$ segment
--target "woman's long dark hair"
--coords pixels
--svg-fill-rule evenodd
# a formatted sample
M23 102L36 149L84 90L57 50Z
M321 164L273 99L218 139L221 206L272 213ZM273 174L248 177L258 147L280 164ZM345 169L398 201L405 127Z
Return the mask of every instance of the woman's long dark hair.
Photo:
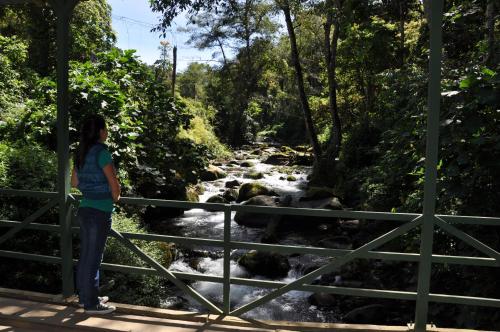
M84 121L80 131L80 141L77 149L75 155L75 165L77 169L81 169L85 162L85 158L91 147L99 142L100 136L100 131L106 128L105 119L100 115L92 115L87 117Z

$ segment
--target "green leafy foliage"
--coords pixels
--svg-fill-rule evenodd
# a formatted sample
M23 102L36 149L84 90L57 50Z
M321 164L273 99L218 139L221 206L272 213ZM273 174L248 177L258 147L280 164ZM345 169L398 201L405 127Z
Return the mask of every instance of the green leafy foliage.
M173 99L165 85L164 80L156 77L155 69L141 62L132 50L123 51L113 47L114 36L110 28L110 7L104 0L82 2L77 8L72 23L72 45L69 75L70 143L73 150L78 140L78 131L85 116L95 113L102 114L106 119L110 135L108 141L125 194L138 195L161 198L187 199L187 183L197 183L199 171L204 168L213 153L227 152L214 135L210 123L215 115L213 109ZM24 7L0 7L0 188L54 191L57 177L56 88L52 49L42 48L54 42L54 17L51 9L31 5ZM36 290L39 286L55 293L60 292L61 278L59 269L48 269L43 265L3 259L0 263L0 275L11 269L21 271L1 285L9 287ZM155 277L134 277L117 274L111 276L117 283L112 292L114 298L128 303L158 306L164 296L165 280ZM11 250L59 256L59 236L44 232L24 231L4 244L6 250ZM0 202L0 217L10 220L22 220L44 204L45 200L1 197ZM139 260L115 241L110 241L106 254L106 260L119 264L144 265ZM169 245L137 241L142 249L167 267L170 263L174 252ZM143 209L127 216L123 213L116 215L114 225L118 230L143 233L139 226ZM53 224L58 222L57 209L53 208L36 222ZM39 23L39 27L14 23L28 20ZM181 137L180 133L189 131L199 134ZM191 122L196 114L201 121ZM75 253L79 241L75 238Z
M500 156L500 115L498 111L500 104L500 80L498 76L493 70L479 66L475 66L468 69L465 76L457 82L452 82L447 91L443 92L445 109L442 116L441 129L442 136L441 140L442 164L439 180L439 187L440 193L439 208L443 211L462 214L485 215L493 215L497 213L496 203L500 198L500 170L497 162Z
M0 143L0 187L6 188L30 190L51 191L55 190L55 185L57 170L57 161L55 153L37 145L10 144Z
M0 128L5 122L5 118L8 109L20 106L22 99L22 90L25 88L26 84L21 78L21 74L24 70L23 66L27 56L27 44L15 37L5 37L0 34Z

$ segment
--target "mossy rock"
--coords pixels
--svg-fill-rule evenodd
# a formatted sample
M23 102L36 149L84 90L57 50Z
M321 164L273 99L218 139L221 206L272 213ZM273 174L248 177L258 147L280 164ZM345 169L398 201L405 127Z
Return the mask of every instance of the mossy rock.
M197 188L195 187L187 187L186 190L186 197L187 201L192 202L199 202L199 193Z
M298 145L300 146L295 146L294 149L295 151L300 152L308 152L310 148L309 146L305 145Z
M252 156L261 156L263 153L263 149L265 148L257 148L253 150L251 150L249 155Z
M238 196L238 190L234 189L229 189L225 191L222 196L224 198L229 202L235 202Z
M243 167L247 168L249 167L253 167L254 165L254 163L250 161L244 161L240 163L240 166Z
M202 181L212 181L226 177L228 175L221 169L213 165L209 165L208 168L201 172L201 173L200 177Z
M290 175L288 176L287 176L286 180L291 182L296 181L297 181L297 178L295 176L291 175Z
M233 188L238 186L242 184L237 180L231 180L233 181L228 181L225 183L225 187L228 188Z
M266 227L274 221L279 221L282 217L279 215L258 213L248 212L242 212L238 211L235 215L234 219L237 224L242 225L247 227L260 228ZM248 205L274 207L278 206L276 199L270 196L263 195L259 195L251 198L246 201L243 205Z
M286 165L290 162L290 158L287 154L281 153L273 153L275 154L271 154L263 163L274 165Z
M216 203L227 204L228 202L223 196L219 195L214 195L207 199L206 203Z
M295 150L290 147L286 146L281 146L280 150L284 153L289 155L293 155L297 153Z
M246 183L241 186L239 190L238 199L237 197L237 202L240 202L245 201L253 197L260 195L272 195L275 193L263 185L257 182L252 182L250 183Z
M262 172L248 172L243 175L244 178L248 178L256 180L261 179L265 176L264 175Z
M261 252L253 250L244 255L238 260L238 264L242 266L246 269L251 273L255 275L259 275L264 276L270 278L282 278L287 276L288 272L291 268L291 266L286 256L277 253Z
M311 154L299 154L295 155L292 161L293 166L294 165L307 166L312 166L314 162L314 156Z
M159 187L154 184L149 184L150 190L149 192L142 190L141 194L151 199L174 200L188 201L190 195L192 199L196 199L197 195L194 190L189 193L187 192L189 191L182 182L177 182L177 183ZM143 216L144 223L151 227L151 231L157 231L156 227L159 226L158 221L165 221L166 219L178 217L184 213L184 209L171 207L159 207L148 205L144 211Z
M323 209L338 210L343 210L343 206L337 197L326 197L328 198L324 198L315 200L308 200L310 199L305 200L301 199L293 205L298 208Z
M175 244L171 243L160 242L158 245L161 257L161 262L164 267L168 268L174 260L176 247L175 248Z
M307 189L307 190L304 197L300 198L300 201L317 200L333 197L337 196L334 191L333 189L326 187L311 187Z

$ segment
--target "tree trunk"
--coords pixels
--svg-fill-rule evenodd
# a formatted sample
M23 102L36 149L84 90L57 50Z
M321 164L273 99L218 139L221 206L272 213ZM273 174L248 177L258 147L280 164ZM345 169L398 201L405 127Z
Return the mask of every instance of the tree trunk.
M400 0L399 3L399 19L400 47L400 67L403 67L405 63L406 50L405 47L405 27L406 13L407 11L405 7L405 1L407 0Z
M290 8L288 0L284 0L279 4L284 14L289 37L291 49L291 56L293 65L295 70L301 104L303 110L306 126L316 161L321 157L322 153L321 148L318 141L311 114L311 112L307 97L305 92L305 88L302 69L299 56L295 32L292 21Z
M329 168L328 172L332 173L332 167L340 152L342 128L339 114L337 98L337 82L336 78L337 56L338 44L340 28L340 14L342 7L342 1L336 1L334 6L333 1L329 0L327 3L327 18L324 27L324 49L325 61L327 65L327 70L329 94L329 109L332 119L332 124L331 137L325 154L323 157L325 160L317 166L322 167L326 166ZM335 16L332 11L336 6L337 12ZM333 35L330 39L332 25L334 29ZM324 170L318 170L320 174L325 174Z
M224 67L228 66L227 65L227 60L226 56L222 42L218 37L217 39L216 39L222 54L223 58Z
M495 63L496 53L495 30L495 16L496 12L495 3L493 0L489 0L487 4L486 13L486 26L488 46L488 53L484 63L488 66L493 66Z
M173 51L173 59L172 78L172 86L171 90L172 94L172 98L176 99L175 98L175 93L176 77L177 59L177 46L174 46Z

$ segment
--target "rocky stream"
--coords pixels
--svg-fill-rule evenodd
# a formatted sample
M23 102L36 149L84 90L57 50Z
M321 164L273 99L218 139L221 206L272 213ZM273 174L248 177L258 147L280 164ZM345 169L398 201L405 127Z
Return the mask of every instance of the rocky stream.
M311 170L311 156L305 151L298 151L285 147L256 145L235 152L234 160L213 163L203 176L203 190L199 197L199 202L205 202L333 209L344 209L340 198L329 188L307 187L307 177ZM231 239L235 241L274 243L285 245L310 246L337 249L353 249L387 228L357 220L344 220L310 217L277 216L247 213L232 213ZM405 324L413 313L412 303L399 302L395 305L387 300L349 297L319 293L314 294L300 291L292 291L247 313L245 317L271 320ZM284 255L244 250L232 250L230 264L231 276L289 283L329 262L330 258L301 254ZM402 262L380 261L371 262L358 260L331 273L317 278L313 284L365 288L396 288L400 282L394 278L387 278L397 269L404 272L404 280L411 280L410 289L416 285L414 265ZM165 234L223 240L224 213L199 209L184 211L182 216L165 220ZM223 248L197 247L193 249L177 246L175 250L175 258L170 267L170 271L175 271L219 276L223 274ZM232 284L230 294L231 308L236 308L267 294L271 290ZM163 301L162 307L204 312L205 308L173 287L171 295ZM222 284L206 282L192 282L191 286L208 299L219 305L222 301ZM408 287L407 283L398 286Z

